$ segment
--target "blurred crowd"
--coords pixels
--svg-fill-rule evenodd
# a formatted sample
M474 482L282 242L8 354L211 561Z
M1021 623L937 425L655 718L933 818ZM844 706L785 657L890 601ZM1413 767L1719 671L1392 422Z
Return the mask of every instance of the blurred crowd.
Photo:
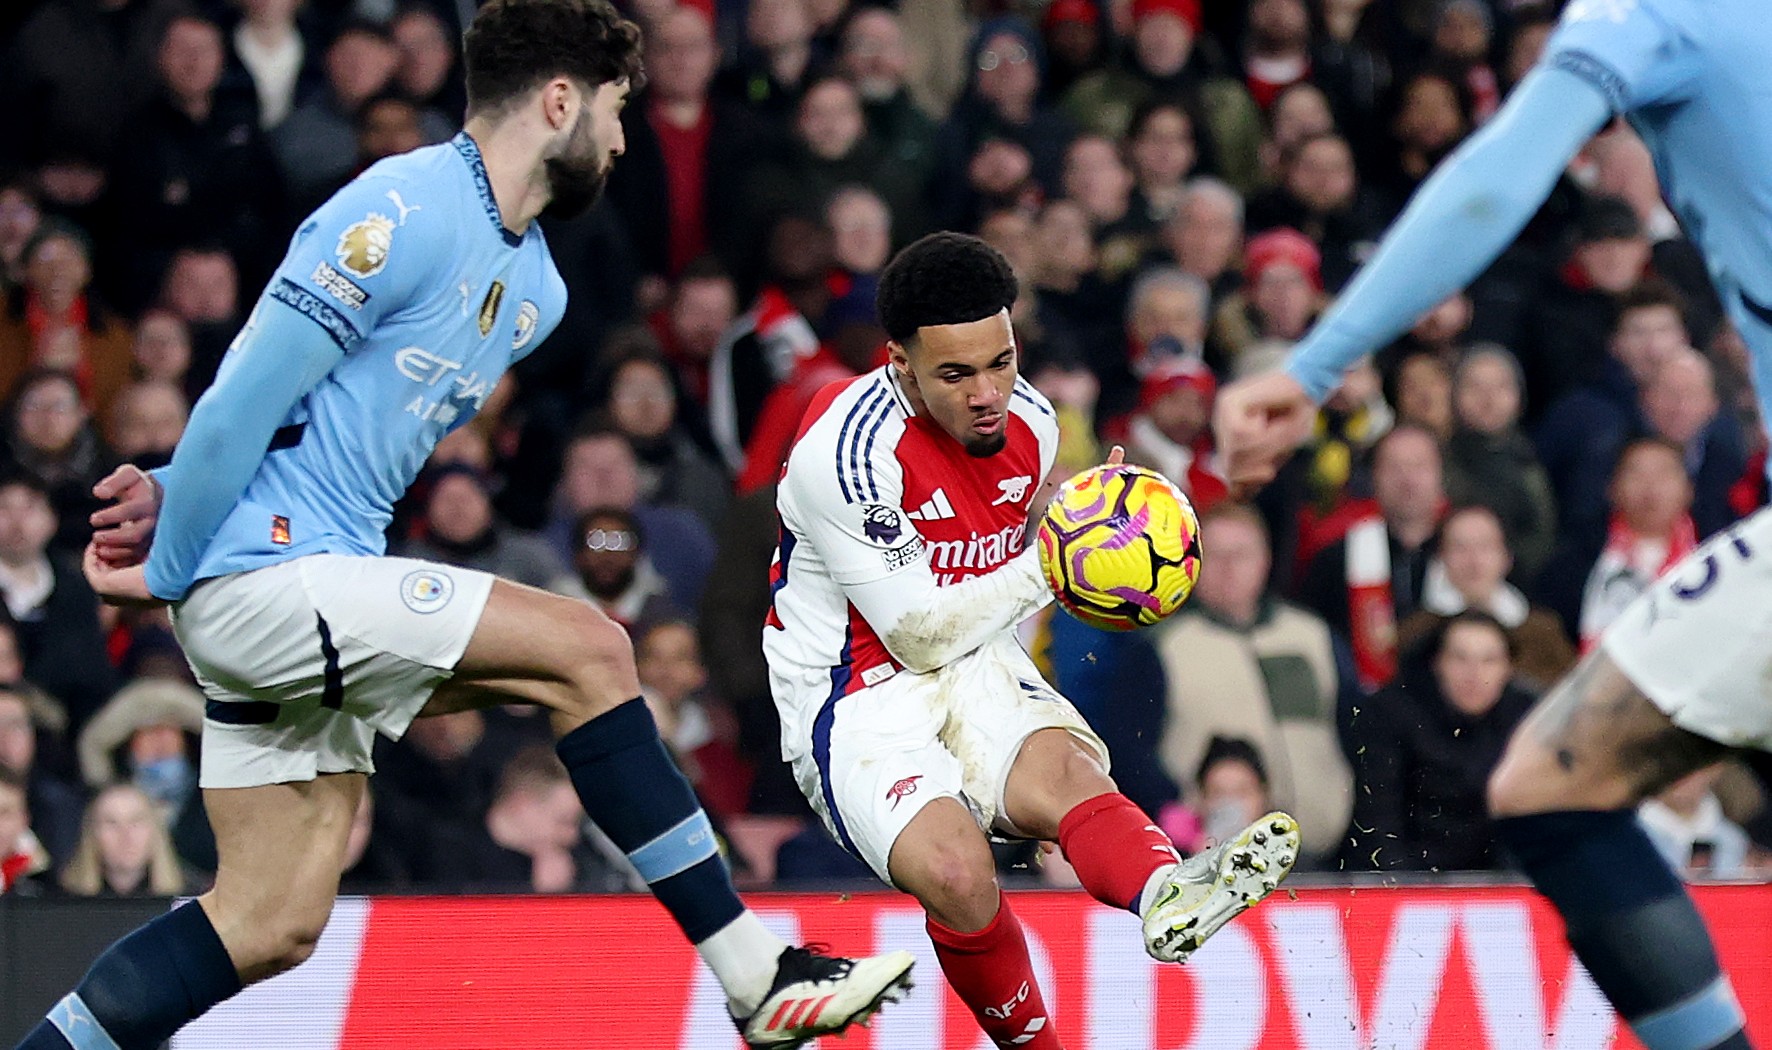
M1483 815L1483 782L1515 724L1635 594L1697 544L1766 501L1766 447L1740 339L1721 317L1701 263L1661 200L1647 150L1622 124L1596 137L1519 240L1489 271L1346 376L1302 452L1252 504L1230 502L1214 461L1209 416L1219 384L1274 365L1335 297L1432 166L1495 112L1555 27L1555 6L1484 0L625 0L645 30L646 82L624 114L628 147L597 210L546 230L572 299L561 329L502 382L478 419L448 437L395 517L390 551L493 572L595 603L632 632L647 701L717 824L742 885L868 877L811 819L783 765L759 642L774 535L773 485L803 409L822 385L881 364L884 338L871 308L877 275L894 249L935 228L976 232L1005 253L1023 282L1013 314L1025 375L1057 405L1064 430L1057 475L1097 463L1109 442L1185 486L1203 516L1205 570L1189 606L1155 630L1106 635L1050 610L1024 627L1024 642L1112 747L1116 780L1184 846L1198 848L1276 804L1301 817L1310 868L1351 873L1505 868ZM0 20L0 684L0 885L16 893L163 894L202 889L215 858L195 774L204 708L162 611L101 608L77 568L95 481L118 462L164 463L239 324L307 211L377 159L451 138L464 108L459 39L475 0L23 0ZM379 742L377 774L352 836L346 891L638 889L625 860L586 823L539 714L512 707L420 720L400 743ZM1772 819L1751 779L1727 762L1671 785L1641 816L1673 863L1698 877L1765 871ZM1063 857L1003 842L1005 876L1065 886Z

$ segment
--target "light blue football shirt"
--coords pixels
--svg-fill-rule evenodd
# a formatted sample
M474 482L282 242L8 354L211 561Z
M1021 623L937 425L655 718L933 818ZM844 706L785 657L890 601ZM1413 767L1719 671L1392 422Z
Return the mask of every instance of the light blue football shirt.
M158 597L175 601L196 581L316 553L382 555L394 502L407 490L441 437L474 416L504 372L548 336L563 315L567 292L535 222L520 237L504 228L478 148L464 132L450 142L380 161L332 197L300 226L282 263L226 357L214 385L195 406L184 438L163 475L166 497L145 572L149 588Z

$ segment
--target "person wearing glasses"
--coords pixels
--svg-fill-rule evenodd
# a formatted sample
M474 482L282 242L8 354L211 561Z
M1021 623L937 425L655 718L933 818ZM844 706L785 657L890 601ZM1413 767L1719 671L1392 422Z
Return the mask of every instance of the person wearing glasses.
M592 510L580 516L576 532L577 543L573 559L573 571L557 579L551 589L557 593L588 601L604 614L631 632L646 625L681 616L669 598L667 583L645 555L644 535L636 517L624 508L609 507Z

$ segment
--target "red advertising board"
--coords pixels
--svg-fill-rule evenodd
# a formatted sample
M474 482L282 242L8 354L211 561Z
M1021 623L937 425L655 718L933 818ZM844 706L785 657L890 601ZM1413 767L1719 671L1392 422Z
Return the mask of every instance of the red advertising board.
M1135 919L1067 892L1014 894L1059 1031L1069 1050L1582 1050L1635 1045L1561 940L1557 916L1533 894L1511 887L1311 889L1263 905L1222 932L1185 967L1158 965L1144 955ZM739 1048L718 987L654 901L645 897L361 898L341 901L317 956L301 969L250 990L179 1036L174 1050L321 1050L673 1048ZM790 939L823 941L852 954L900 947L918 954L917 988L911 997L838 1045L854 1050L988 1050L989 1045L941 979L914 902L889 893L752 896L766 922ZM1772 885L1700 887L1697 895L1760 1042L1772 1041Z

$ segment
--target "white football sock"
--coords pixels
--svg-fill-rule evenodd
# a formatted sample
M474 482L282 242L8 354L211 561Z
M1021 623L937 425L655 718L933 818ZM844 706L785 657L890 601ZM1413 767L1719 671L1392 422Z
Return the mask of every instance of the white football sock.
M776 973L778 957L788 945L763 925L753 911L747 909L735 920L711 936L695 945L697 952L714 973L728 996L729 1005L736 1016L744 1017L755 1011L767 995Z

